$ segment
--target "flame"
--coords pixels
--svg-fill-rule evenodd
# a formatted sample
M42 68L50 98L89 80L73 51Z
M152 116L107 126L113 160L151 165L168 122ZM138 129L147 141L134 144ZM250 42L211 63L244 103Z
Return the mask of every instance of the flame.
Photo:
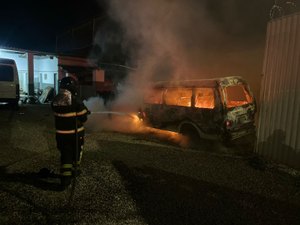
M246 85L237 85L235 86L229 86L225 88L225 93L226 97L227 107L230 108L244 105L253 102L253 98L249 93L245 86Z
M188 145L187 140L187 138L181 134L177 132L165 130L163 130L147 126L143 123L143 120L139 118L137 114L131 114L131 119L125 122L128 125L126 130L122 130L122 132L140 134L146 134L163 141L165 141L176 144L182 147L186 147Z
M100 130L111 131L130 134L141 134L158 139L159 140L164 141L178 145L181 147L187 147L187 138L181 134L176 132L166 130L162 130L146 126L143 121L136 113L130 113L106 111L100 112L94 112L91 114L86 126L89 130L96 131L96 132Z
M170 142L185 148L188 147L188 138L185 136L177 132L170 131L166 130L163 130L155 128L149 127L144 128L148 131L148 133L152 134L152 135L160 140Z
M187 107L192 107L192 97L193 93L192 88L169 88L166 90L162 88L154 88L146 93L144 100L145 103L152 104L163 104L163 98L166 105L182 106ZM213 88L195 88L195 107L200 108L207 108L212 109L215 107L215 103L214 92Z
M200 108L205 108L212 109L215 107L215 103L214 92L212 88L196 88L195 91L195 107Z

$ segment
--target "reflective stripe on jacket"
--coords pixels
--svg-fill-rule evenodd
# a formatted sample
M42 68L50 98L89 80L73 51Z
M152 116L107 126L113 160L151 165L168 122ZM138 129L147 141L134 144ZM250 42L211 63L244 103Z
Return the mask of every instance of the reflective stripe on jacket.
M56 132L59 134L72 134L76 133L76 127L78 132L85 130L84 129L83 124L87 119L88 110L83 103L75 96L71 92L67 90L62 89L54 98L51 104L52 110L54 111L55 121Z
M74 117L83 115L87 113L87 111L88 110L84 109L82 111L75 113L77 112L63 113L58 113L54 112L54 115L60 117Z
M72 134L76 133L76 129L72 130L56 130L56 133L63 134ZM84 130L84 127L81 127L77 129L78 134L79 132Z

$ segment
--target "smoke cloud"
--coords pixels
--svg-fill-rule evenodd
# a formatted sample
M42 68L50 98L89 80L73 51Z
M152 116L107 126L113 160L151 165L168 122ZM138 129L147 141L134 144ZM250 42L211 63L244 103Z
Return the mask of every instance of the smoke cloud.
M231 0L226 2L219 0L213 2L208 0L108 0L108 14L113 21L120 25L122 32L122 47L129 56L127 66L137 68L130 73L122 87L122 91L112 105L103 107L99 99L90 99L87 103L93 111L109 111L113 113L93 114L90 126L96 129L121 131L121 132L154 134L163 139L168 139L182 146L186 145L186 140L178 134L163 133L163 131L143 126L129 116L114 114L114 112L136 112L142 103L142 97L152 81L187 79L197 79L230 76L238 75L244 77L250 84L255 95L259 95L260 74L262 69L264 37L264 25L258 20L263 18L257 15L257 11L261 16L263 7L259 8L261 1L249 1L245 5L245 1ZM101 35L105 35L100 32L98 42L102 45ZM265 15L269 15L266 10Z
M133 80L138 80L138 83L151 80L160 80L188 78L193 75L198 75L202 72L195 65L204 62L204 55L198 55L196 64L194 59L195 53L203 51L206 47L209 40L222 38L224 35L219 32L216 27L209 19L201 4L197 1L164 0L140 1L136 0L126 1L111 0L110 3L110 12L111 18L119 21L123 26L125 33L126 41L123 43L126 48L131 49L131 59L138 67L138 74L133 75ZM139 47L134 49L130 48L133 44Z
M234 0L218 5L224 8L222 12L217 8L206 1L192 0L153 0L149 1L143 0L131 0L125 1L109 0L109 14L111 18L121 24L125 39L121 45L130 52L130 63L136 66L137 70L129 75L127 82L131 85L118 101L123 103L130 102L140 103L138 99L151 81L177 79L184 79L207 78L237 75L241 76L248 80L256 95L258 95L263 56L263 39L254 32L250 35L254 25L249 22L252 18L237 18L245 14L252 15L248 12L239 12L240 7ZM246 25L250 28L243 27Z

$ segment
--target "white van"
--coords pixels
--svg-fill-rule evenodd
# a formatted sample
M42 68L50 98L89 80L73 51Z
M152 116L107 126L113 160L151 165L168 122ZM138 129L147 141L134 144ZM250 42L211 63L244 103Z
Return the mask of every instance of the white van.
M15 108L16 109L18 108L18 104L20 96L19 89L19 80L18 73L15 61L11 59L0 58L0 103L4 102L9 104Z

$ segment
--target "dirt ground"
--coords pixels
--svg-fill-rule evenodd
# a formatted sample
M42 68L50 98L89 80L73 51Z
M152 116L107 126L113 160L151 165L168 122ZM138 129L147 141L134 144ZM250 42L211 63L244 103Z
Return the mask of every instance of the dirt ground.
M156 136L153 132L138 134L129 134L91 129L87 126L84 152L82 164L82 173L75 181L70 188L64 191L59 191L59 153L56 148L54 122L53 116L49 105L23 105L18 112L5 107L0 107L0 208L0 224L26 224L30 225L57 224L149 224L156 225L225 224L278 224L295 225L300 224L300 181L299 172L267 161L252 154L248 150L243 152L244 146L239 145L228 148L218 147L213 143L197 150L180 147L177 142ZM45 167L51 172L45 176L39 171Z

